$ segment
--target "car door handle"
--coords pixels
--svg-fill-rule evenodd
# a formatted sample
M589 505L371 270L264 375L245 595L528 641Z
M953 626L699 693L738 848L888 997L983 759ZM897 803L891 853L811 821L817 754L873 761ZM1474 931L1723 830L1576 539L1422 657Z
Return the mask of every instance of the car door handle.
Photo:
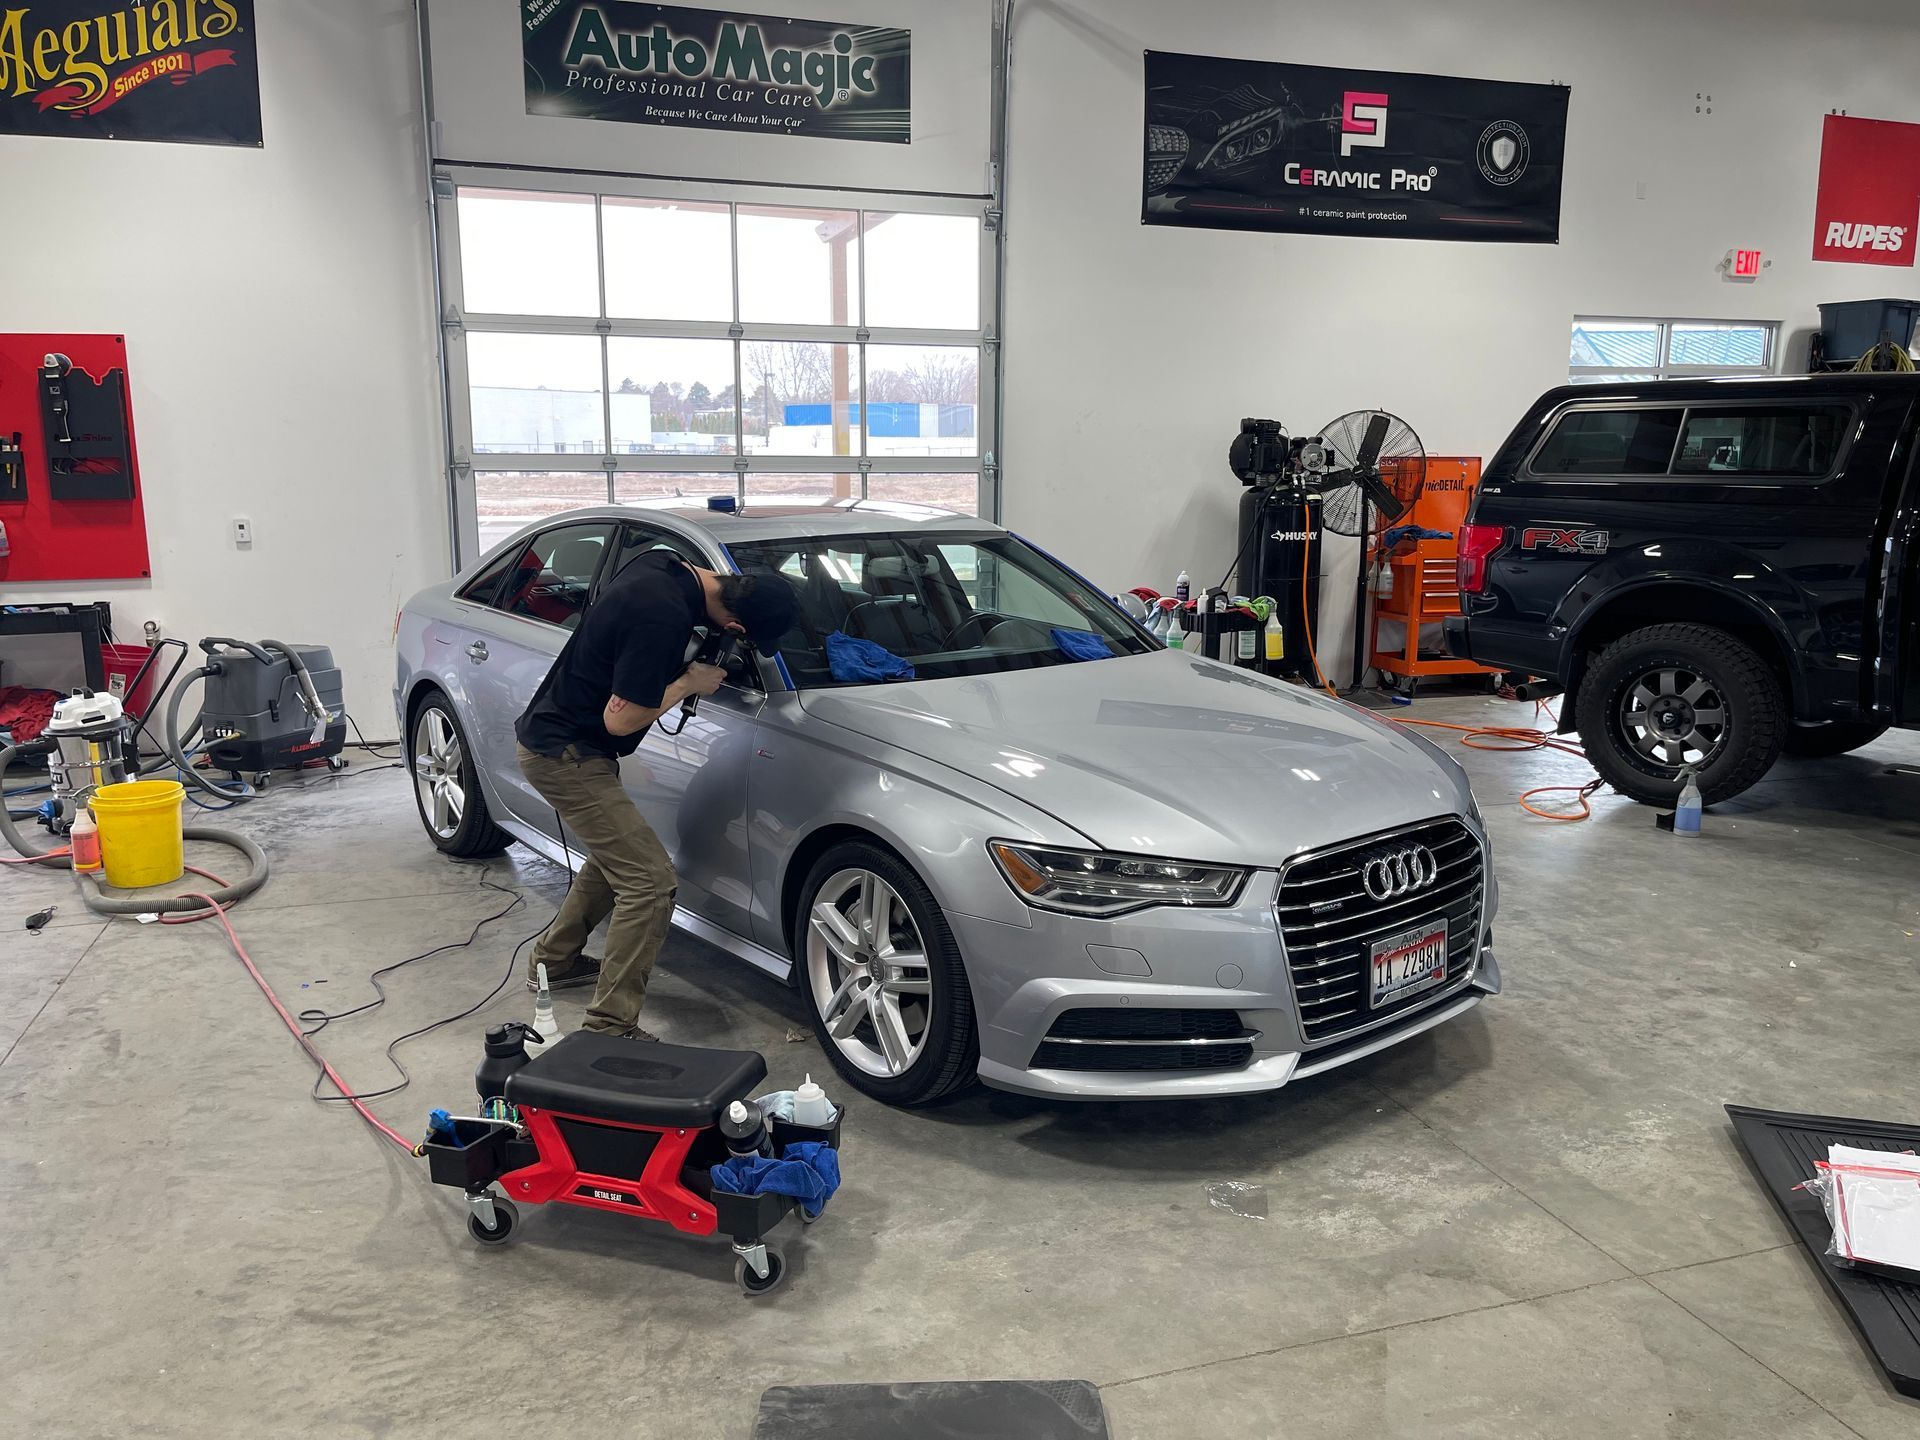
M486 661L489 657L489 650L484 641L475 640L467 648L467 653L472 661L477 663Z

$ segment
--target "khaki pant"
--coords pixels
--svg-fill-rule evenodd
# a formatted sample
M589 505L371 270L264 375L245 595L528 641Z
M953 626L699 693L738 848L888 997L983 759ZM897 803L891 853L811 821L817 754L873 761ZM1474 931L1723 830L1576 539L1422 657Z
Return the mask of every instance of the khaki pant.
M592 930L611 914L603 965L583 1028L615 1034L633 1027L641 1010L649 977L670 926L677 884L669 857L624 790L617 761L568 748L561 758L546 757L519 746L516 753L523 775L557 813L569 843L587 854L552 924L536 944L528 968L545 963L551 976L563 972L582 950Z

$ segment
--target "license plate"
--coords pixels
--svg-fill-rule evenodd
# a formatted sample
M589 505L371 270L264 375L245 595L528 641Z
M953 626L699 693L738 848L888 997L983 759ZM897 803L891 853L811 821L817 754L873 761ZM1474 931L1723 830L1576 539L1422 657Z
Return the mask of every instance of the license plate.
M1446 977L1448 942L1445 918L1426 923L1373 943L1371 950L1370 1008L1379 1008L1441 984Z

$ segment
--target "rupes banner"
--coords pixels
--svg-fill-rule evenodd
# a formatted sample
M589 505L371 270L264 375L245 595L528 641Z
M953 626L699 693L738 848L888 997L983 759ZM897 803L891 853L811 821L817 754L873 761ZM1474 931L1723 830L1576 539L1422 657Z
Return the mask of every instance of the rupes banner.
M799 20L611 0L522 0L526 103L529 114L895 143L910 143L910 31L827 21Z
M1812 256L1813 260L1909 267L1914 263L1916 221L1920 216L1920 125L1831 115L1824 120Z
M0 133L259 146L262 134L253 0L31 0L19 6L0 3Z
M1552 243L1558 240L1562 167L1569 92L1566 87L1148 52L1143 222L1178 226L1431 239Z

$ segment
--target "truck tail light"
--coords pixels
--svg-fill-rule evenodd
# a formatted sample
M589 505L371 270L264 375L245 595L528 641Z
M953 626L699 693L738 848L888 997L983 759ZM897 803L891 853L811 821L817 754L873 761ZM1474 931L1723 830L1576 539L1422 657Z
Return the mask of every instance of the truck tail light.
M1506 532L1503 526L1469 523L1460 527L1457 536L1459 589L1463 595L1478 595L1485 591L1488 561L1505 540Z

